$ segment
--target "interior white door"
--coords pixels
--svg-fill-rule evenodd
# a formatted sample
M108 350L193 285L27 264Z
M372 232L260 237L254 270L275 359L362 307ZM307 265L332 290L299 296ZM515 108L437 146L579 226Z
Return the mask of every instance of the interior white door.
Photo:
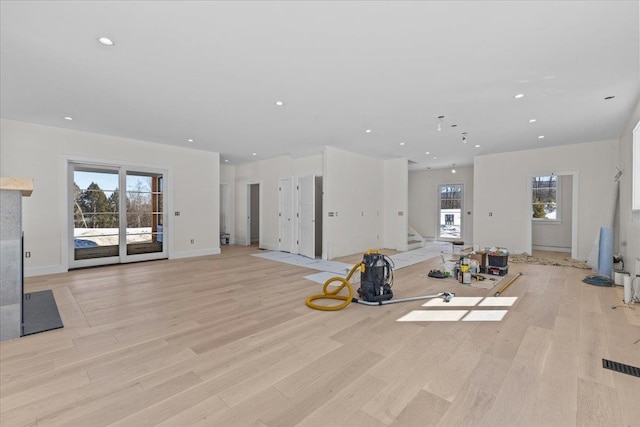
M315 180L315 176L307 176L298 178L298 222L299 226L298 245L298 253L314 260L315 256Z
M291 252L292 250L294 224L293 217L293 183L291 178L280 179L279 194L279 251Z

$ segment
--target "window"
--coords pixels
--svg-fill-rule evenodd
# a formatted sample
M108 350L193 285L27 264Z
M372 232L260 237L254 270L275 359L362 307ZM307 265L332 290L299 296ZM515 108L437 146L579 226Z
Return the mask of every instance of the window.
M462 226L463 184L438 185L438 192L439 196L438 205L438 216L439 220L438 235L438 239L461 239L463 234Z
M559 194L558 177L554 175L548 176L536 176L532 178L532 218L536 221L560 221Z

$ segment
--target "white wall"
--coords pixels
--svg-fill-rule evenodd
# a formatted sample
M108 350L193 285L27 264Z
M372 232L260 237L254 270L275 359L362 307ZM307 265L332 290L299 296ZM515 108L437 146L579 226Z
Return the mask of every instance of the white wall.
M399 250L407 250L408 240L408 162L406 158L384 160L384 240L383 247ZM402 211L402 215L398 214Z
M618 166L624 172L620 178L620 215L619 222L620 226L619 235L619 247L615 248L614 252L622 254L625 264L625 270L634 272L636 259L640 259L640 211L632 212L632 191L633 167L632 162L633 146L632 133L634 128L640 121L640 101L636 108L622 134L619 147Z
M437 229L439 221L438 214L438 184L464 184L464 195L462 219L464 223L462 240L469 244L473 241L474 231L473 217L474 213L474 167L456 167L456 173L452 174L450 169L445 169L414 171L409 172L408 185L408 206L409 212L408 223L419 233L424 237L433 239L437 238Z
M531 176L574 171L578 173L578 180L574 176L573 187L578 186L577 255L579 259L586 260L601 226L611 225L613 221L614 185L613 181L618 154L618 141L599 141L555 147L480 156L476 156L474 162L474 204L475 208L474 223L474 245L507 247L513 254L527 251L530 238L529 220L532 213L528 188L528 183Z
M91 133L6 120L0 120L0 148L0 175L11 177L26 177L34 179L34 191L31 197L24 199L24 216L25 250L31 251L31 257L25 260L25 275L47 274L66 271L66 229L66 158L89 159L166 169L170 172L166 185L170 194L165 206L169 213L169 257L175 258L219 253L219 154ZM179 210L182 214L178 218L171 214ZM193 237L196 243L189 243Z
M265 249L278 250L279 227L278 220L279 205L278 200L278 192L279 182L281 178L315 175L322 175L322 165L323 159L321 155L316 155L305 158L297 159L287 156L239 165L234 168L234 208L235 226L234 231L236 243L245 243L247 234L246 223L247 195L247 184L254 183L260 183L261 191L261 202L260 247ZM294 200L294 206L297 206L297 200ZM294 232L297 233L297 226Z
M532 221L532 244L535 249L566 251L571 252L572 236L572 201L573 177L569 175L567 176L558 176L559 198L559 207L558 218L560 222L553 221L549 222L539 221Z
M370 248L377 248L383 243L384 233L384 161L331 147L326 147L324 154L324 207L325 215L323 221L324 241L323 258L334 258L363 252ZM336 216L328 217L329 212L333 212Z

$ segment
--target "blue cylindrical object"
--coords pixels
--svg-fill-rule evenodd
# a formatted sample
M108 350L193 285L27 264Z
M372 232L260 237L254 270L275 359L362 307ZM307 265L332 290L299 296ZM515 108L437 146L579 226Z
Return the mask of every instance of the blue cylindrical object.
M598 263L598 270L601 275L613 278L613 227L601 227L600 232Z

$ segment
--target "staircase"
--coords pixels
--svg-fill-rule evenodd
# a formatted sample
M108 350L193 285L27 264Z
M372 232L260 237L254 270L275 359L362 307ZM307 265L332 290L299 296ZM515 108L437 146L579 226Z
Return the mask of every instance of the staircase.
M424 247L424 239L414 228L409 225L408 228L408 243L407 250L411 250L419 248Z

